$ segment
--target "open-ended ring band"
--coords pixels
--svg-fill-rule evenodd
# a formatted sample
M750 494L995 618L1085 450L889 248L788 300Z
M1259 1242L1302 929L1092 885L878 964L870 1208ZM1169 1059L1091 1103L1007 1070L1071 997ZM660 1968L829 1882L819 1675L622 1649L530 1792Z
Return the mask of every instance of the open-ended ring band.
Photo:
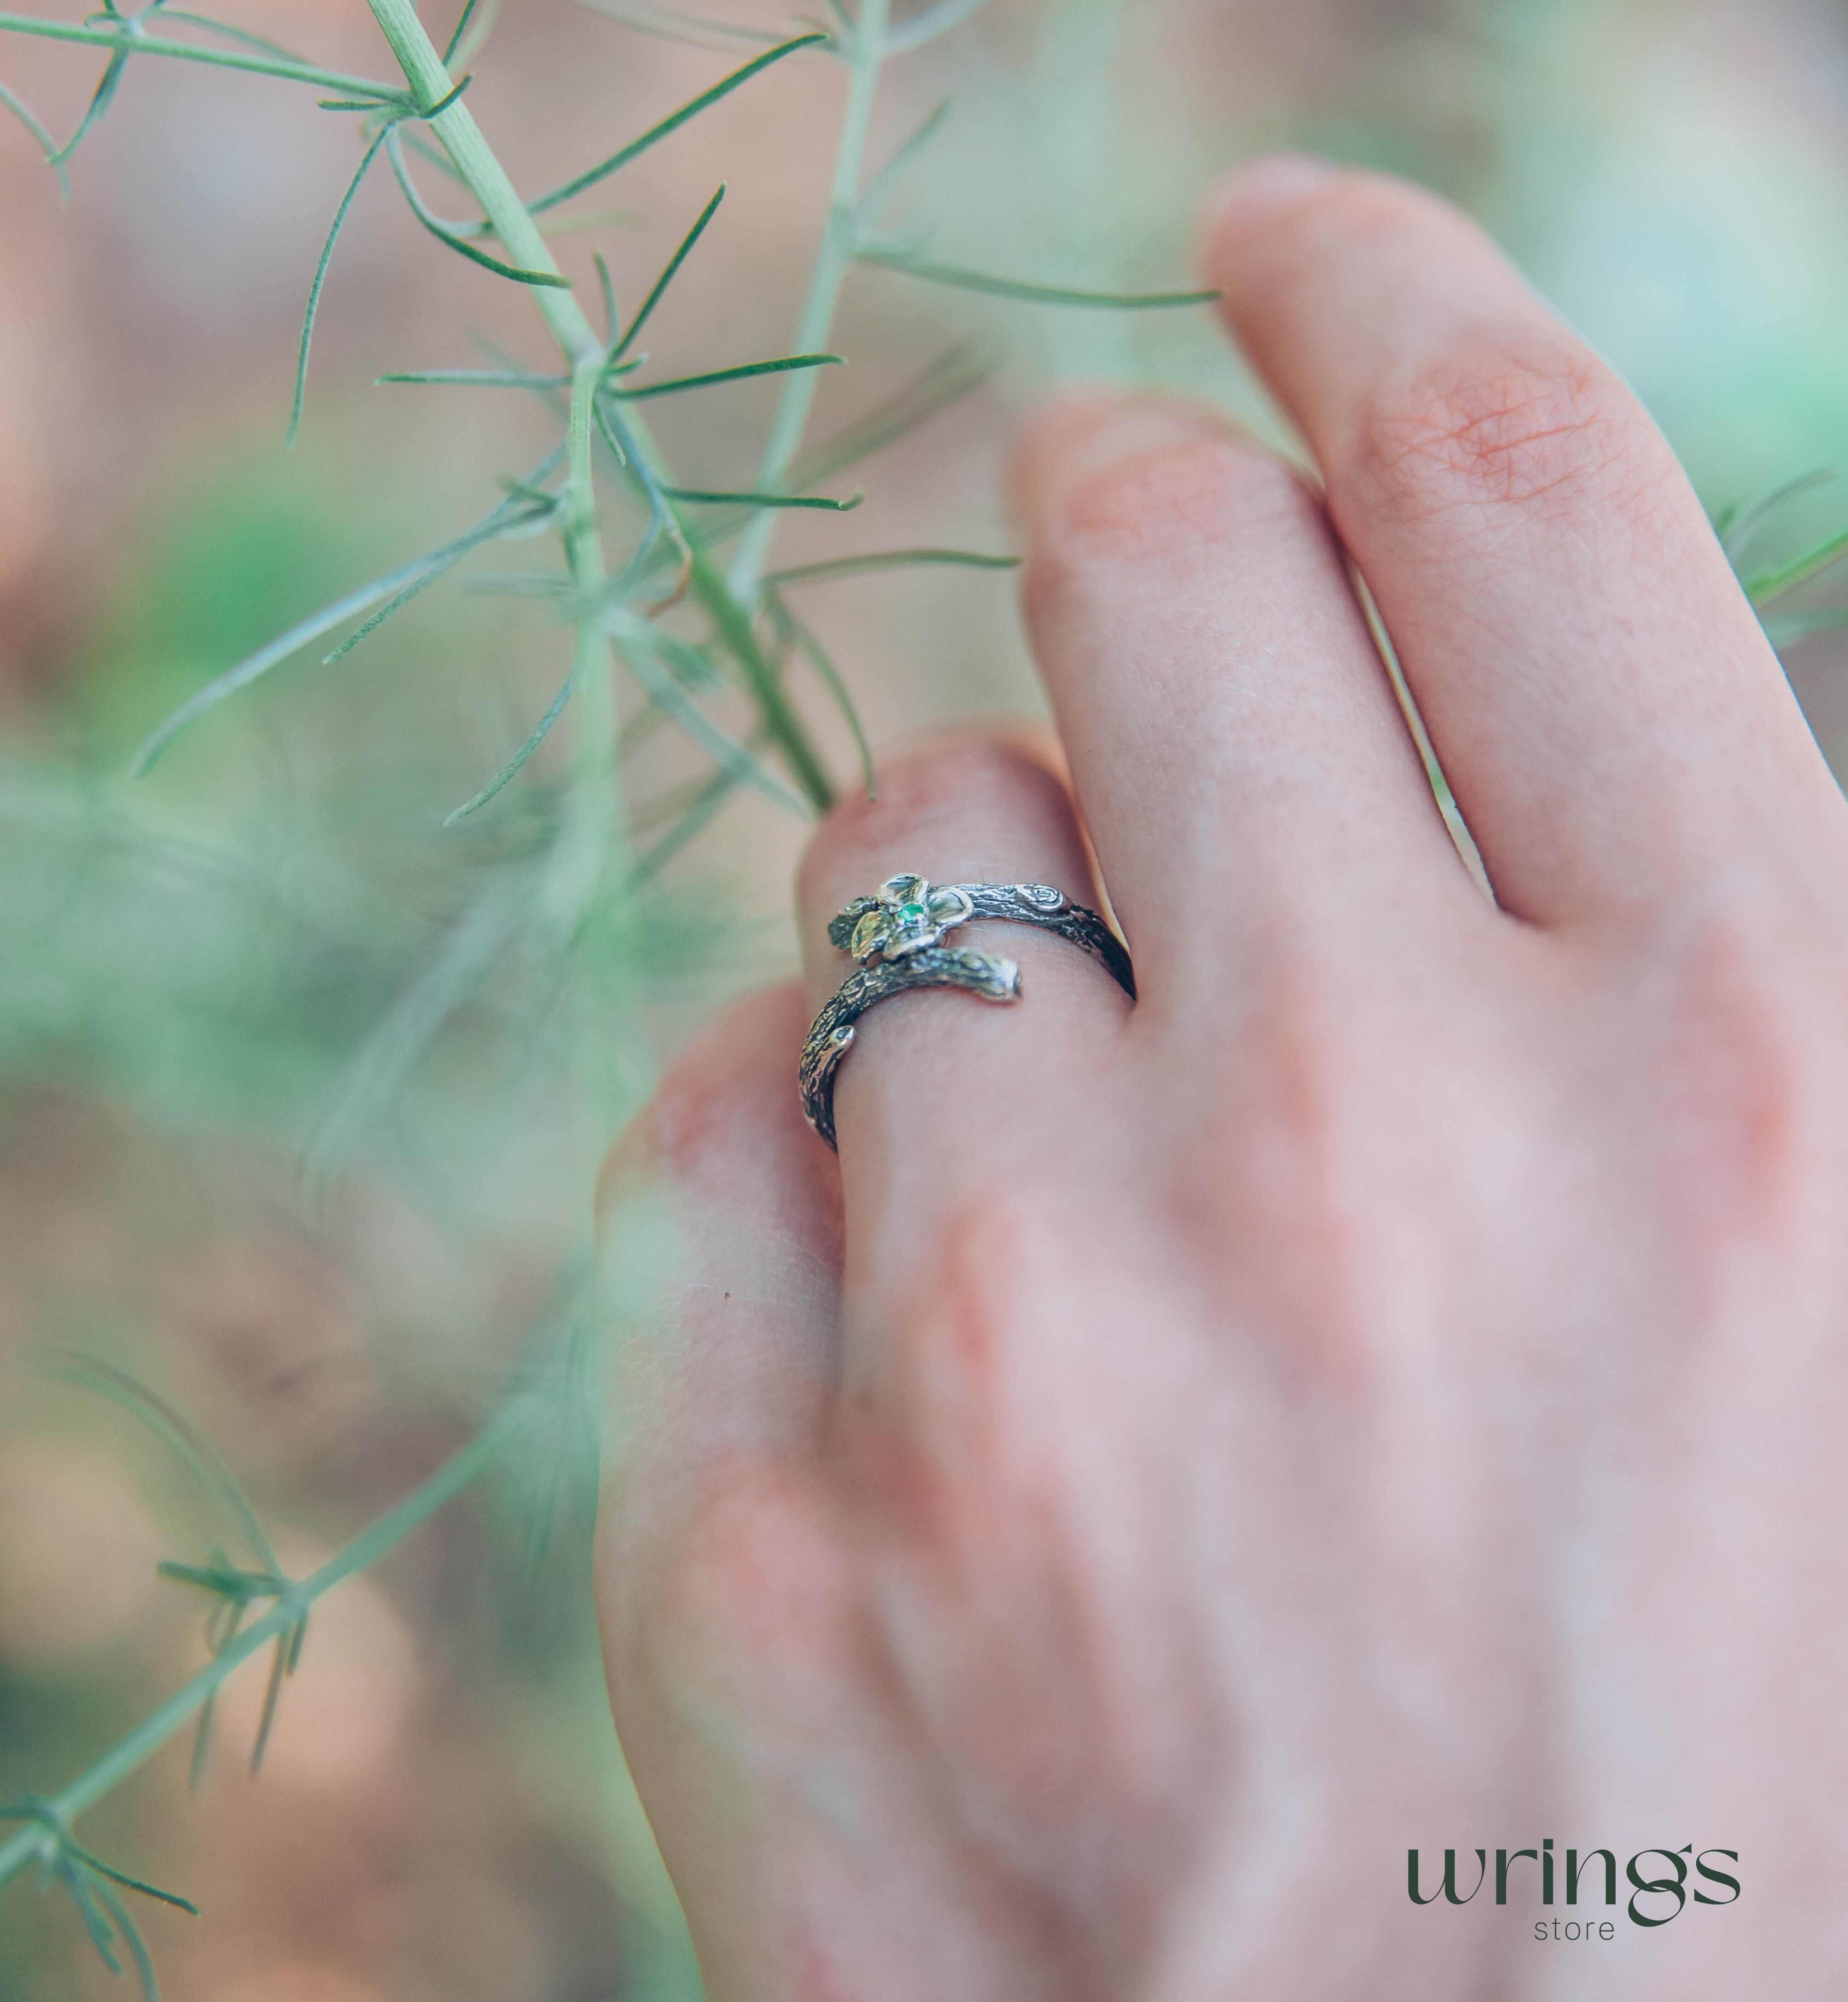
M864 927L877 927L882 940L894 928L895 915L919 898L891 894L915 885L921 890L928 919L933 900L956 898L968 905L967 915L953 919L952 924L984 918L1020 923L1055 933L1080 947L1101 964L1132 1002L1137 996L1130 956L1114 931L1098 913L1074 902L1053 886L1040 884L962 884L935 891L923 878L908 876L890 878L878 895L856 898L831 921L828 934L832 944L864 960L855 942Z
M804 1111L811 1126L831 1147L836 1146L833 1104L835 1072L854 1041L858 1019L880 1001L909 990L950 986L997 1003L1012 1003L1021 995L1020 970L1013 961L940 943L950 931L978 917L1023 923L1063 936L1099 962L1133 1002L1137 991L1131 960L1120 940L1099 914L1074 902L1052 886L1037 884L933 885L920 876L906 874L889 878L873 896L856 898L830 923L829 940L861 963L815 1017L802 1054L799 1076Z

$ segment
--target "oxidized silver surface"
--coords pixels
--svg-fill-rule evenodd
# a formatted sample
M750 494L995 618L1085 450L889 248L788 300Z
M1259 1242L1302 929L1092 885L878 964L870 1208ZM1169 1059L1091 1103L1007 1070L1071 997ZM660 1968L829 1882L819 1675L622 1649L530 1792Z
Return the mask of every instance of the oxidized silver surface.
M936 942L957 926L981 918L1020 923L1049 931L1078 946L1104 967L1132 1001L1137 992L1130 956L1107 923L1097 913L1072 902L1054 886L1041 884L965 884L937 888L915 874L890 877L875 895L856 898L832 920L828 933L832 943L864 964L876 957L890 960Z
M961 948L933 945L861 968L852 974L816 1017L801 1057L799 1074L804 1111L811 1126L830 1146L837 1148L833 1105L835 1072L856 1038L855 1023L867 1010L890 996L912 989L952 986L995 1003L1009 1003L1020 998L1020 969L1014 961Z
M920 875L905 874L888 878L876 895L855 899L830 922L829 940L860 963L815 1018L801 1057L799 1076L804 1112L812 1126L832 1148L836 1146L833 1104L835 1072L854 1041L857 1020L878 1002L913 989L954 987L995 1003L1013 1003L1021 992L1020 969L1013 961L942 943L947 933L975 919L997 919L1049 931L1078 946L1105 968L1132 1002L1137 993L1128 951L1104 920L1054 887L1040 884L933 885Z

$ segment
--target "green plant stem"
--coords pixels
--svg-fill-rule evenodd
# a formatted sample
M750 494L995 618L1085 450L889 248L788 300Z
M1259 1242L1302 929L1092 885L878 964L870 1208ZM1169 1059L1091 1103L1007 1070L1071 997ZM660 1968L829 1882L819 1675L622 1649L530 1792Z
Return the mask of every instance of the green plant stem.
M600 620L588 610L578 620L571 678L578 711L572 738L573 780L560 838L549 864L541 895L558 934L568 940L594 898L621 827L616 717L612 684L613 661L609 640ZM594 410L605 364L601 344L594 343L574 364L569 421L565 542L571 581L581 605L595 605L605 581L605 567L598 527L592 455Z
M466 102L459 100L434 117L430 126L516 265L535 271L556 273L559 269L546 239L481 132ZM418 17L412 0L368 0L418 103L434 106L455 89L448 71ZM808 800L819 811L832 804L833 793L826 769L791 706L779 699L764 708L764 721ZM604 361L603 344L572 293L559 288L532 288L533 300L570 365L574 382L587 361ZM751 621L716 567L696 561L690 585L735 650L741 622L748 637ZM639 417L630 415L625 431L654 469L660 465L658 450ZM748 676L763 700L758 676L741 654ZM639 470L630 468L637 490L647 491ZM885 0L871 0L882 22ZM593 517L584 542L597 533Z
M179 1732L241 1663L288 1630L317 1599L345 1579L367 1568L469 1484L516 1436L529 1415L522 1401L507 1405L476 1438L385 1515L377 1519L326 1564L290 1589L271 1610L239 1633L218 1655L88 1770L46 1805L67 1825L116 1788ZM0 1846L0 1885L35 1859L49 1837L44 1830L27 1826Z
M689 586L713 610L720 634L737 660L765 720L776 735L775 717L793 714L776 667L758 642L752 616L720 572L707 551L693 544ZM805 775L799 766L796 772L811 801L816 800L814 773ZM825 772L819 773L821 784L828 785Z
M1210 304L1221 295L1215 288L1133 293L1027 282L922 258L904 251L869 244L857 251L857 262L891 270L925 281L986 295L1034 303L1131 311Z
M348 97L396 98L402 94L375 81L251 51L216 49L134 32L59 22L0 12L0 32L14 32L138 54L170 58L312 84Z
M809 354L826 347L842 283L856 260L858 227L857 210L874 99L886 50L888 0L863 0L855 26L849 96L837 152L828 214L793 352ZM819 383L813 372L790 376L779 403L755 487L762 493L782 492L802 442ZM728 575L732 593L753 609L759 600L761 574L776 530L777 514L766 511L746 528Z

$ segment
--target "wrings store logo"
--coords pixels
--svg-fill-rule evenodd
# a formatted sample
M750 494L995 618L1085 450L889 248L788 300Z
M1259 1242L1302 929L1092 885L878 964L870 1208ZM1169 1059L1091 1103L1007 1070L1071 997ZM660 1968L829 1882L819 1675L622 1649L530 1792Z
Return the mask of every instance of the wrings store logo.
M1623 1871L1630 1890L1625 1907L1630 1922L1641 1928L1660 1927L1681 1915L1689 1902L1690 1877L1700 1880L1692 1890L1693 1903L1720 1906L1737 1902L1741 1888L1738 1878L1709 1861L1717 1857L1737 1866L1738 1852L1712 1847L1695 1855L1691 1843L1679 1850L1646 1849L1630 1857ZM1564 1904L1575 1909L1573 1919L1536 1920L1535 1938L1613 1938L1616 1921L1578 1914L1581 1889L1594 1894L1601 1877L1605 1909L1613 1910L1619 1904L1619 1862L1611 1850L1567 1848L1564 1855ZM1445 1849L1441 1884L1424 1892L1419 1850L1407 1851L1407 1889L1413 1903L1427 1906L1443 1899L1453 1905L1468 1904L1484 1889L1489 1878L1488 1853L1480 1848L1473 1852L1478 1864L1474 1882L1466 1893L1460 1890L1456 1850ZM1508 1904L1511 1871L1521 1859L1532 1859L1537 1866L1539 1903L1549 1908L1555 1906L1556 1867L1553 1838L1546 1838L1541 1848L1494 1851L1494 1903ZM1701 1887L1701 1884L1723 1889L1724 1896Z

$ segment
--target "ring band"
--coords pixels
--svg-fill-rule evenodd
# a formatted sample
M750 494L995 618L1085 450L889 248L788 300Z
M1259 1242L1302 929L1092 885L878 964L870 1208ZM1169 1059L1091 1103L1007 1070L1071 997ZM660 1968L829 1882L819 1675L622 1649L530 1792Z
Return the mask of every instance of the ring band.
M832 943L864 962L869 954L861 948L863 940L891 958L903 953L904 912L922 906L924 923L912 922L910 930L932 932L932 942L957 924L982 918L1019 923L1054 933L1079 947L1104 967L1132 1002L1137 998L1135 977L1129 955L1114 932L1099 914L1073 902L1054 886L1041 884L963 884L936 890L922 877L908 874L889 878L876 895L855 898L831 921L828 934ZM898 934L899 954L891 950L894 934ZM961 916L948 915L959 905Z
M876 895L854 899L830 923L829 940L861 962L817 1015L802 1052L798 1078L805 1117L819 1136L838 1151L833 1105L835 1073L854 1041L858 1019L880 1001L912 989L952 987L995 1003L1012 1003L1022 992L1019 966L1013 961L940 943L947 933L978 917L1026 923L1064 937L1101 964L1132 1002L1137 992L1129 955L1103 918L1049 885L974 884L934 887L922 877L908 874L889 878Z
M855 971L819 1013L811 1027L800 1061L799 1076L804 1114L815 1132L838 1152L833 1104L835 1072L855 1039L857 1019L880 1001L908 990L951 986L997 1003L1010 1003L1020 997L1020 970L1016 962L963 949L934 947Z

